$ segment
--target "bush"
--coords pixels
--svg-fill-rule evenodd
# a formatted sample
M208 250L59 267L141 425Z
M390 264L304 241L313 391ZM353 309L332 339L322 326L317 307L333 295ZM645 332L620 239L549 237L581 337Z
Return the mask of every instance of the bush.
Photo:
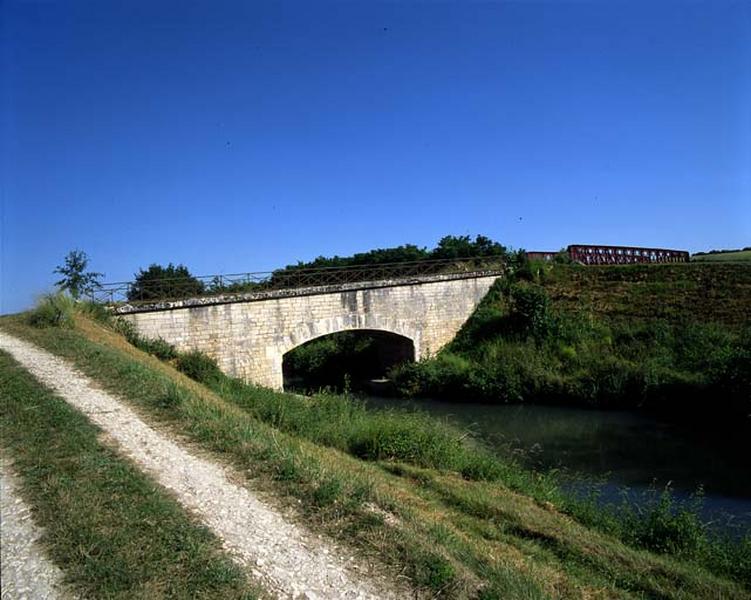
M396 367L389 372L389 376L393 381L398 392L409 397L417 394L432 395L445 395L464 394L468 388L467 383L471 366L470 360L446 350L433 360L429 358L415 363L405 363Z
M111 327L113 323L113 313L103 304L91 301L80 301L78 305L79 310L93 319L98 322Z
M114 330L125 338L130 344L136 345L136 340L138 340L139 336L133 323L120 317L115 319L112 325Z
M113 324L113 329L125 337L128 342L139 349L155 356L161 360L171 360L177 358L178 354L175 348L169 343L162 338L152 339L145 338L139 335L133 323L121 318L117 318Z
M746 588L751 587L751 533L746 533L743 538L723 537L710 538L709 543L705 545L702 554L703 561L712 570L719 573L728 573L739 581L746 582Z
M651 499L646 508L638 511L625 504L621 509L623 533L634 544L656 552L679 555L689 558L696 558L708 542L706 527L701 521L699 516L703 500L701 492L697 493L689 502L676 502L670 489L666 488L657 496Z
M158 338L153 340L144 338L137 336L134 343L135 346L144 351L155 356L161 360L165 361L174 359L178 357L178 353L174 347L162 338Z
M73 326L73 317L75 309L75 301L68 295L59 291L58 293L45 295L38 301L36 306L28 315L28 321L30 325L40 328L47 327L64 327L68 328Z
M166 387L163 394L157 397L153 401L154 405L164 409L173 409L183 405L190 395L173 383L170 382Z
M523 335L531 335L540 343L552 333L554 322L550 309L550 299L545 289L537 285L525 284L516 284L511 287L510 293L511 307L511 315L519 333Z
M738 341L731 347L723 364L718 366L713 376L714 383L728 399L734 412L747 418L751 413L751 326L743 331Z
M178 355L174 366L180 371L192 379L200 383L209 383L218 381L223 375L214 359L198 351Z
M452 342L448 345L447 350L459 353L471 353L482 341L503 335L508 328L508 314L507 297L510 284L508 278L499 278L490 288L468 320L464 324Z
M154 263L146 270L141 269L136 275L135 279L128 292L128 301L149 301L165 299L174 299L198 296L204 293L205 289L204 283L192 275L184 265L175 265L171 263L166 267Z

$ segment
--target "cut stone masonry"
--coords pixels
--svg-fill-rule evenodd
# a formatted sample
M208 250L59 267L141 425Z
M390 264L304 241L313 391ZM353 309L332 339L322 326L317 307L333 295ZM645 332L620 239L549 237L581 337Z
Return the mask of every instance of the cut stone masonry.
M296 290L284 290L284 294L252 294L229 297L191 299L157 305L120 307L117 311L125 319L132 322L141 336L154 339L160 337L181 351L198 350L214 358L225 373L256 384L276 389L283 388L282 362L284 354L296 347L318 337L346 330L372 330L389 332L409 339L413 342L415 359L436 353L453 338L475 309L499 275L491 273L444 277L433 276L405 281L360 282L353 284Z

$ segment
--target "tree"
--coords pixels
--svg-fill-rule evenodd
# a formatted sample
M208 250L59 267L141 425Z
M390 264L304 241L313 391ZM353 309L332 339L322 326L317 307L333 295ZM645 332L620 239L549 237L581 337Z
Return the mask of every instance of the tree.
M128 297L129 301L142 300L154 300L182 298L201 295L205 290L204 284L189 272L184 265L174 265L170 262L167 267L156 264L151 264L147 270L140 269L135 276L135 280L128 291Z
M69 292L73 298L78 299L82 295L91 295L93 291L101 286L99 279L103 277L102 273L86 271L89 261L87 254L81 250L72 250L66 255L64 264L55 268L53 272L64 276L54 284L62 290Z
M461 236L455 236L449 235L444 237L439 241L438 245L432 252L431 258L440 259L455 259L477 257L495 257L493 256L505 257L507 253L507 249L501 244L481 235L477 235L473 242L469 235Z

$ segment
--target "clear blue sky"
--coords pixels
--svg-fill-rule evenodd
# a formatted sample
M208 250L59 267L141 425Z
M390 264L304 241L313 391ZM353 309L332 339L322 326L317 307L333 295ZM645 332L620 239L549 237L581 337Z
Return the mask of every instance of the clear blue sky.
M574 242L652 245L698 250L751 245L751 2L613 2L299 3L149 1L59 2L4 0L1 5L2 259L0 313L20 311L53 285L53 269L71 248L84 249L109 281L126 280L151 263L183 262L196 274L265 270L319 255L343 254L408 243L431 246L444 234L484 234L514 247L553 250Z

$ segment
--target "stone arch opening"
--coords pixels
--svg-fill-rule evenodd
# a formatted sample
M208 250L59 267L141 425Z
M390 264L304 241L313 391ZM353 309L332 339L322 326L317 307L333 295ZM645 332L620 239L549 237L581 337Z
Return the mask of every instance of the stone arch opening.
M346 387L359 391L374 392L386 392L389 386L387 376L389 369L401 363L414 361L416 357L415 342L409 337L388 331L373 329L352 329L317 336L287 351L281 359L284 389L308 392L328 387L340 391Z

